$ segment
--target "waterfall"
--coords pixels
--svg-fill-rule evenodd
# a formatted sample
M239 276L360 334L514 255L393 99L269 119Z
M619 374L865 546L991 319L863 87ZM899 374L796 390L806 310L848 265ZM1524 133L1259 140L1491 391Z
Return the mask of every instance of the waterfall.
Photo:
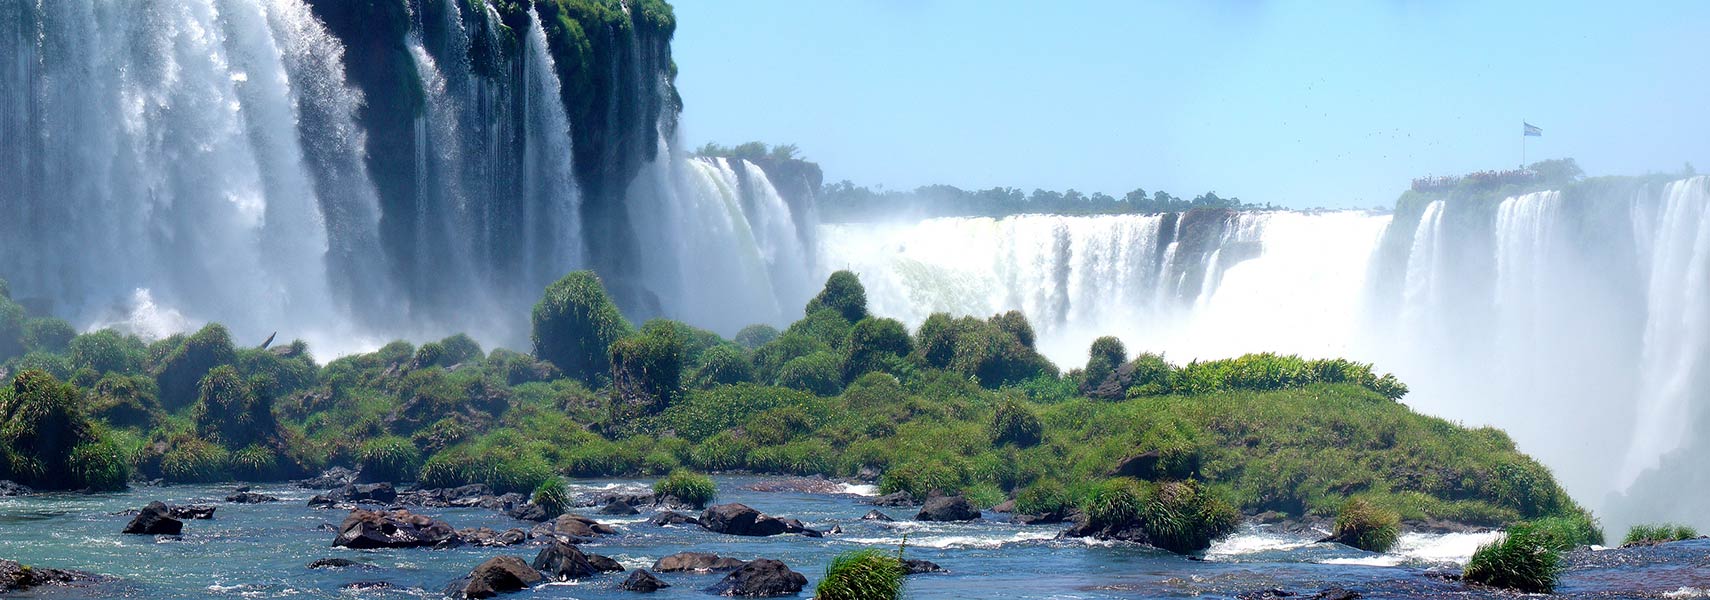
M523 169L525 204L523 223L526 228L523 272L528 280L524 289L543 287L562 274L566 266L583 264L581 241L580 198L569 158L573 155L569 120L559 96L560 84L539 17L531 6L525 59L528 64L524 100L527 138Z

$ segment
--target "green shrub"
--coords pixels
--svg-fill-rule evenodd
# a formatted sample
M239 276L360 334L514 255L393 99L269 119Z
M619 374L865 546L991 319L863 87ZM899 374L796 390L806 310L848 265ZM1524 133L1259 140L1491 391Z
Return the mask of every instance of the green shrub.
M64 320L44 317L32 319L25 322L21 341L26 352L42 352L58 354L66 353L72 340L77 335L74 327Z
M946 368L966 376L976 378L983 387L994 389L1007 385L1018 384L1046 373L1055 373L1055 367L1032 349L1022 344L1016 336L990 323L973 319L962 319L948 325L947 330L937 329L931 332L933 339L926 342L932 345L926 349L928 363L935 361L934 355L943 353L943 338L947 333L951 338L952 353ZM928 333L923 325L923 337ZM944 323L934 326L942 328Z
M839 270L830 275L822 291L807 304L804 313L810 315L822 309L830 309L850 323L858 322L868 316L866 296L864 288L855 274L845 270Z
M362 443L358 452L357 465L363 480L373 482L405 482L413 479L422 468L422 453L412 441L398 436L386 436L368 440Z
M1087 496L1082 508L1089 526L1094 529L1118 528L1133 522L1141 516L1142 505L1146 502L1146 493L1137 481L1126 478L1107 479L1094 486Z
M708 389L716 386L750 382L755 380L754 369L741 348L725 343L711 348L700 357L701 364L690 378L692 387L699 389Z
M74 473L79 469L72 450L98 440L92 425L79 409L82 393L76 387L61 382L49 374L38 370L25 370L16 375L9 386L0 392L0 446L7 450L6 476L32 487L61 490L84 488L84 482Z
M130 473L129 463L118 446L111 441L103 439L98 441L85 442L72 449L69 458L70 473L74 486L94 491L113 491L125 489Z
M1632 545L1654 544L1693 539L1698 537L1698 532L1692 527L1674 524L1646 524L1632 527L1623 540L1623 546Z
M571 505L571 499L563 479L555 476L549 478L536 487L531 497L532 502L545 510L549 517L555 517L568 511Z
M682 376L685 359L684 341L670 322L656 320L648 323L640 334L615 341L610 348L611 377L616 398L611 419L614 423L623 423L637 417L654 415L676 402L682 394Z
M796 358L783 365L778 375L778 385L815 394L821 396L835 396L841 391L842 383L838 357L830 352L820 351Z
M1072 497L1064 487L1055 480L1045 479L1034 483L1024 488L1016 495L1015 512L1022 515L1045 516L1050 515L1065 516L1073 509L1075 504Z
M757 381L770 385L777 383L784 365L797 358L820 352L830 352L833 346L800 331L786 332L786 333L756 349L752 357ZM841 318L831 317L841 323Z
M1602 545L1605 541L1603 532L1595 518L1585 511L1579 511L1569 515L1537 519L1531 522L1539 537L1541 544L1559 551L1570 551L1584 546Z
M925 499L933 491L952 493L959 491L963 483L962 476L939 462L928 460L914 460L896 464L884 472L880 479L880 493L887 494L898 492L907 492L917 499Z
M745 327L736 334L733 341L749 350L754 350L775 339L781 334L775 327L763 324L757 324Z
M1371 552L1383 553L1391 549L1399 537L1400 529L1400 517L1394 512L1380 508L1362 498L1354 498L1346 502L1337 515L1331 537L1340 543Z
M425 488L446 488L478 483L488 485L496 493L530 493L543 482L556 476L551 467L539 455L516 448L485 447L477 449L466 446L443 451L429 458L423 466L417 484Z
M20 372L32 370L44 372L60 380L69 380L75 372L73 365L64 355L38 351L25 354L10 361L9 370L16 372Z
M1240 515L1233 507L1192 481L1159 483L1151 496L1142 506L1139 517L1153 546L1180 554L1200 551L1209 547L1214 540L1233 533L1240 524Z
M828 566L824 577L815 588L814 597L819 600L895 600L901 598L903 581L906 571L898 557L875 549L847 551L836 556Z
M676 469L654 484L653 489L657 496L674 498L678 501L698 509L704 508L716 498L716 486L709 477L684 469Z
M592 386L598 386L611 370L608 350L613 342L629 334L631 327L607 294L599 277L591 271L576 271L550 285L532 312L532 338L535 356L553 364L565 374Z
M74 368L90 368L102 373L113 372L127 374L140 372L147 357L147 346L135 336L124 335L112 329L104 329L74 337L69 344L69 355Z
M869 317L857 322L850 332L845 347L845 356L843 364L843 380L849 382L870 371L896 371L902 359L913 351L913 342L906 328L901 322L891 319Z
M251 444L231 454L228 470L233 477L242 481L266 481L279 479L283 470L280 458L274 450L262 444Z
M1549 593L1553 591L1559 574L1562 568L1559 553L1547 546L1530 524L1520 524L1510 528L1498 539L1479 548L1471 558L1462 576L1466 581L1532 593Z
M149 427L157 419L160 409L155 393L153 379L141 376L128 376L112 372L97 381L88 400L91 415L115 426L143 428Z
M216 367L232 364L237 356L228 331L220 324L210 324L183 341L162 358L154 372L161 403L169 410L176 410L197 401L201 380Z
M1023 448L1034 446L1041 441L1043 434L1043 426L1037 415L1022 402L1012 397L1006 397L999 401L995 409L990 431L993 445L1013 444Z
M1013 336L1026 347L1031 349L1035 347L1036 336L1034 331L1024 314L1016 310L1011 310L992 317L989 321L999 329Z
M725 471L743 468L746 464L747 456L754 446L751 441L738 437L727 431L705 438L691 450L691 463L698 468L713 471Z
M211 483L227 480L230 456L227 450L217 445L193 438L181 438L173 442L161 460L161 475L167 481L177 483Z
M235 367L227 365L212 369L202 382L200 396L190 415L200 437L230 448L241 448L260 442L278 437L278 425L273 411L270 397L256 393L248 383L240 379Z
M453 366L484 357L484 353L480 344L465 334L460 333L448 337L438 342L442 349L440 363L444 366Z

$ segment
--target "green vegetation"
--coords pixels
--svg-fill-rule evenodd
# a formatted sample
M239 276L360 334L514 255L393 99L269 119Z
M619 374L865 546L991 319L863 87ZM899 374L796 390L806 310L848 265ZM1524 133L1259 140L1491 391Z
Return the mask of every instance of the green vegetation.
M672 471L664 478L656 482L653 488L658 496L673 498L682 503L698 509L704 508L716 498L716 488L714 482L708 477L683 469L677 469Z
M1176 197L1164 191L1149 193L1143 189L1135 189L1119 197L1097 192L1090 194L1071 189L1062 192L1036 189L1029 193L1017 188L998 187L982 190L965 190L949 185L927 185L908 191L876 190L845 181L823 185L817 196L820 200L822 217L830 221L863 221L900 213L920 214L933 217L972 216L999 217L1019 214L1040 213L1074 215L1179 213L1196 210L1273 209L1270 205L1254 205L1233 197L1224 198L1213 192L1207 192L1191 199ZM703 155L732 155L720 147L702 148Z
M1371 552L1387 552L1396 543L1400 533L1400 516L1394 512L1380 508L1361 498L1354 498L1345 503L1336 518L1331 537L1337 542Z
M558 477L662 476L661 491L691 504L709 502L715 492L701 472L733 471L849 477L877 473L881 492L964 494L983 508L1014 498L1019 512L1050 520L1085 513L1089 535L1108 535L1192 553L1233 527L1238 510L1335 517L1353 496L1404 519L1442 519L1496 527L1535 519L1547 530L1596 529L1542 466L1524 455L1498 429L1470 429L1413 412L1397 401L1406 387L1360 363L1265 354L1176 366L1151 353L1131 357L1116 339L1099 340L1088 359L1110 367L1094 398L1084 394L1087 369L1063 374L1036 351L1033 329L1018 312L978 318L934 314L912 333L895 321L871 315L858 278L838 273L789 328L748 327L735 343L677 322L655 320L637 329L622 319L594 275L571 274L547 289L534 313L536 356L499 349L487 353L464 335L416 345L401 342L318 365L301 342L260 349L235 347L221 326L150 343L108 330L77 335L53 352L15 355L3 368L18 374L0 396L8 410L55 422L6 429L4 475L33 486L64 489L109 488L135 474L175 482L284 479L335 466L360 467L364 478L442 488L480 482L502 492L548 491ZM65 384L47 372L17 369L31 363L61 364L76 375Z
M1465 581L1531 593L1549 593L1553 591L1562 566L1559 552L1549 546L1535 527L1529 524L1518 524L1508 529L1498 540L1482 546L1475 552L1463 574Z
M566 513L571 505L571 499L563 479L558 477L551 477L537 486L531 497L531 501L545 510L549 516L556 516Z
M1552 549L1564 552L1591 545L1602 545L1605 540L1603 532L1595 518L1585 511L1579 511L1570 515L1541 518L1530 522L1538 536L1540 543Z
M845 552L835 557L827 568L825 575L815 589L814 598L821 600L893 600L901 598L903 581L906 571L899 557L874 549L864 549Z
M1685 525L1667 524L1647 524L1632 527L1623 540L1623 545L1657 544L1698 538L1698 532L1693 528Z

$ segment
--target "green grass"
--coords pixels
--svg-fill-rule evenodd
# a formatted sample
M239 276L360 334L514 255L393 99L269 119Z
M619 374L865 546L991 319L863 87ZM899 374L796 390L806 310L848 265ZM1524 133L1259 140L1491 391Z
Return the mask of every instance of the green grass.
M666 477L656 482L653 487L656 494L663 497L670 497L698 509L703 508L716 498L716 487L713 481L704 475L683 469L679 469L670 472Z
M548 515L554 516L564 514L570 506L571 500L563 480L558 477L552 477L541 483L534 491L531 497L531 501L546 511Z
M1359 549L1378 553L1387 552L1397 541L1400 531L1400 517L1395 512L1378 507L1361 498L1354 498L1345 503L1335 521L1332 536L1340 542Z
M902 597L902 587L905 570L897 556L874 549L847 551L835 557L828 567L824 577L816 587L814 597L819 600L894 600Z
M1549 593L1553 591L1562 567L1559 551L1552 548L1536 527L1529 524L1519 524L1509 529L1497 540L1480 547L1470 560L1463 574L1464 579L1470 582L1516 590L1528 593Z
M1623 540L1623 545L1648 544L1654 544L1698 538L1698 532L1692 527L1674 524L1646 524L1632 527Z
M1570 515L1537 519L1531 522L1543 544L1558 551L1570 551L1584 546L1601 545L1605 542L1604 534L1596 519L1587 512L1583 511Z

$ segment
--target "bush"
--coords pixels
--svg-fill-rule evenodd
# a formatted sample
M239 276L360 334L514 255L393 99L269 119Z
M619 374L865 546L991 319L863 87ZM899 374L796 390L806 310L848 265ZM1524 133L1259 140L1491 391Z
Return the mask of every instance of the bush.
M962 476L943 464L927 459L921 459L898 463L886 470L879 480L879 493L886 494L898 492L907 492L916 499L925 499L934 491L953 493L959 491L963 483Z
M893 600L901 598L902 584L906 571L898 557L875 549L847 551L835 557L827 568L824 578L816 586L814 595L817 600Z
M1110 336L1096 338L1089 348L1089 356L1088 371L1090 372L1092 363L1101 359L1107 365L1113 368L1127 362L1126 350L1124 345L1118 338Z
M10 371L19 372L31 370L44 372L60 380L70 380L75 371L73 365L64 355L44 352L31 352L10 361Z
M740 469L746 465L747 455L755 447L751 441L738 437L727 431L706 438L693 448L690 455L690 462L698 468L714 471L722 471Z
M4 476L33 487L61 490L83 488L83 481L73 473L78 468L72 455L73 448L97 441L92 426L79 409L82 394L74 386L60 382L49 374L38 370L27 370L19 373L8 388L0 392L0 444L10 455Z
M657 496L674 498L678 501L698 509L704 508L716 498L716 486L709 477L684 469L676 469L654 484L653 489Z
M74 337L69 344L69 352L72 365L77 368L90 368L102 373L116 372L126 374L140 372L147 357L147 347L141 340L133 336L124 335L112 329L105 329Z
M1692 527L1674 524L1647 524L1632 527L1623 540L1623 546L1654 544L1693 539L1698 537L1698 532Z
M819 396L836 396L842 389L842 379L839 369L839 358L830 352L821 351L793 359L783 365L778 375L778 385L784 387L812 393Z
M754 369L741 348L726 344L721 344L711 348L699 357L701 364L690 378L692 387L699 389L707 389L721 385L729 385L754 381Z
M860 321L868 316L866 296L864 288L855 274L846 270L840 270L830 275L822 291L807 304L804 313L810 315L821 309L831 309L848 322L853 323Z
M1361 498L1355 498L1346 502L1338 513L1331 536L1337 542L1363 550L1380 553L1385 552L1392 548L1399 536L1400 517L1394 512L1380 508Z
M73 338L77 335L74 327L66 321L55 318L35 318L25 322L20 340L26 352L43 352L59 354L65 354Z
M146 377L121 375L117 373L110 373L96 382L89 400L90 414L114 426L147 428L155 422L160 408L155 395L153 380Z
M1559 551L1570 551L1584 546L1601 545L1605 542L1604 535L1595 518L1585 511L1580 511L1570 515L1538 519L1531 522L1539 535L1540 541L1546 546Z
M197 401L201 381L213 368L234 363L236 353L227 330L219 324L210 324L186 339L161 360L154 373L158 388L160 401L169 410L176 410Z
M1137 481L1126 478L1107 479L1096 485L1087 496L1082 508L1089 526L1094 529L1120 528L1138 519L1141 513L1142 504L1146 501L1146 493Z
M951 328L954 350L947 369L976 378L983 387L996 389L1005 385L1018 384L1046 373L1055 373L1055 368L1034 350L1024 345L1013 335L987 322L970 319L956 322ZM942 344L941 340L934 340L933 344ZM937 337L942 338L942 333L933 333ZM942 351L934 348L929 353Z
M8 298L0 297L0 362L23 354L22 340L24 332L24 324L26 320L26 314L22 306Z
M422 454L415 444L409 440L398 436L385 436L363 442L358 452L357 463L362 480L370 482L405 482L414 479L422 467Z
M460 333L448 337L438 342L442 349L442 353L440 361L443 366L452 366L482 358L484 354L480 344L465 334Z
M736 334L733 341L749 350L754 350L778 337L780 333L775 327L763 324L757 324L745 327Z
M1001 330L1013 336L1025 346L1031 349L1035 347L1036 336L1034 331L1024 314L1016 310L1011 310L992 317L989 321Z
M111 441L103 439L84 443L73 448L69 457L69 466L74 486L94 491L115 491L125 489L130 473L130 466L118 446Z
M614 342L630 333L631 327L607 294L599 277L591 271L576 271L549 286L532 312L532 338L535 356L553 364L565 374L593 387L610 372L609 348Z
M202 381L200 397L190 414L199 436L229 448L241 448L278 437L278 425L272 409L271 397L255 392L249 383L242 381L233 367L228 365L215 368Z
M906 328L902 323L893 319L867 318L856 323L845 345L845 357L843 365L843 378L846 383L852 381L861 375L873 371L894 371L901 359L912 352L913 344Z
M1140 517L1153 546L1180 554L1200 551L1209 547L1214 540L1233 533L1240 524L1240 515L1232 506L1192 481L1158 483L1156 491L1142 509Z
M225 448L194 438L181 438L174 441L161 460L161 476L168 481L176 483L212 483L226 480L230 459L229 453Z
M1528 593L1552 593L1562 567L1559 553L1546 545L1534 527L1528 524L1519 524L1511 528L1495 541L1480 547L1471 558L1462 576L1466 581L1498 587L1513 589Z
M260 444L252 444L239 450L231 455L228 469L232 476L242 481L265 481L279 479L283 470L278 454L270 447Z
M560 477L554 476L542 482L534 491L531 498L532 502L545 510L549 518L564 514L571 505L571 499L564 482Z
M669 322L655 321L647 324L639 335L623 338L611 344L610 351L611 376L616 400L613 405L612 422L622 423L636 417L656 414L677 401L682 393L682 375L685 356L683 340Z
M417 484L425 488L446 488L478 483L488 485L497 494L514 492L530 493L543 482L556 476L550 466L540 456L520 448L501 448L489 447L477 449L467 446L445 450L429 458L423 466Z
M1015 512L1022 515L1065 517L1074 507L1073 499L1065 488L1055 480L1046 479L1036 482L1024 488L1016 495Z
M1026 404L1012 397L1007 397L997 403L990 429L994 445L1012 444L1024 448L1034 446L1041 441L1043 434L1043 426L1038 417Z

